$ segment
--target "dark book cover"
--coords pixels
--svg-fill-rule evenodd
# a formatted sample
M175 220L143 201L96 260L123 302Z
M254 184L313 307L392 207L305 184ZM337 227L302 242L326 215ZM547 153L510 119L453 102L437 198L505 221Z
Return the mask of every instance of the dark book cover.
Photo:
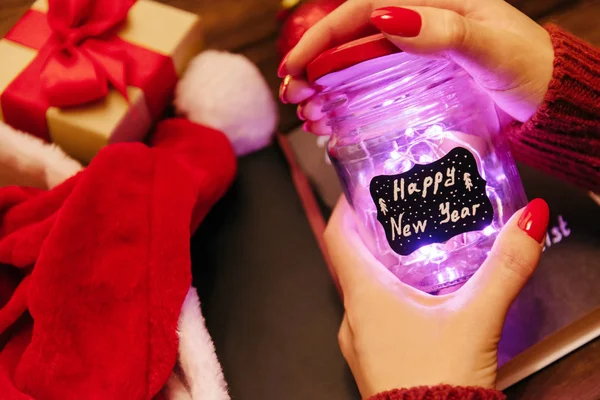
M600 219L600 207L594 195L528 167L519 164L519 170L528 198L544 197L550 207L551 213L545 249L537 270L509 311L499 349L499 364L503 367L500 371L500 386L506 387L512 384L587 342L600 334L595 318L590 319L590 324L575 323L600 310ZM555 340L556 344L534 346L556 334L570 337L566 340ZM530 349L535 350L535 356L524 354Z

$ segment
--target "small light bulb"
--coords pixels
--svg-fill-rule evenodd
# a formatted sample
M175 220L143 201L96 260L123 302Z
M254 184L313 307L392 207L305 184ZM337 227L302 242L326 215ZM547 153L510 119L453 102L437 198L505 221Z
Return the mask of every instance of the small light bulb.
M486 236L491 236L495 231L495 229L490 225L485 228L484 227L483 234Z
M438 125L433 125L426 130L426 134L428 135L432 135L436 136L442 133L443 131L442 127Z
M420 248L418 252L424 257L427 263L432 262L437 262L445 260L447 256L446 253L448 253L439 246L439 245L434 243L434 244L427 245Z
M385 172L395 172L396 167L396 163L393 160L389 159L384 162L384 166Z

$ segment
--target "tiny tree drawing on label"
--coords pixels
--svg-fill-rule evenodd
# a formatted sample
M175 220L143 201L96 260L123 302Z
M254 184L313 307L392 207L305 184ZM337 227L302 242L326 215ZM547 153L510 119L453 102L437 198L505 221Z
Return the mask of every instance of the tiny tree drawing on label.
M473 186L472 182L470 178L470 173L466 172L464 175L465 188L470 192Z
M386 202L385 204L385 199L381 198L380 197L379 202L380 209L383 215L385 216L387 213L388 212Z

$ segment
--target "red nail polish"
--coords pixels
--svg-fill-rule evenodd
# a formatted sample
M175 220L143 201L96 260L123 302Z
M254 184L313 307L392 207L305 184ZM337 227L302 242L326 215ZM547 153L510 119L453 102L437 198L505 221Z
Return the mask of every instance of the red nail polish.
M422 20L419 13L410 9L399 7L385 7L374 10L370 17L371 23L384 33L395 36L408 37L414 37L419 35L422 25Z
M288 76L287 66L286 64L290 53L288 53L283 59L279 65L277 73L279 78L284 78L287 74Z
M528 235L539 243L546 237L549 220L549 208L546 202L542 199L537 198L530 202L524 210L519 220L518 225L520 229L524 231Z
M279 91L279 95L280 101L284 104L288 104L288 102L286 98L286 94L289 84L291 80L291 76L287 75L284 79L280 86Z

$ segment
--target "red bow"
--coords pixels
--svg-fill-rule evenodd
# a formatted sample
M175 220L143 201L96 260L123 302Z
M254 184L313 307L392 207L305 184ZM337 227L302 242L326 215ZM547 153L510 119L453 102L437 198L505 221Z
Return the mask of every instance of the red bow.
M50 105L58 107L65 107L83 104L107 96L109 83L126 98L128 56L119 46L120 40L114 37L114 29L125 20L129 11L135 0L49 0L49 8L47 19L53 35L49 43L51 47L40 76L42 88Z

